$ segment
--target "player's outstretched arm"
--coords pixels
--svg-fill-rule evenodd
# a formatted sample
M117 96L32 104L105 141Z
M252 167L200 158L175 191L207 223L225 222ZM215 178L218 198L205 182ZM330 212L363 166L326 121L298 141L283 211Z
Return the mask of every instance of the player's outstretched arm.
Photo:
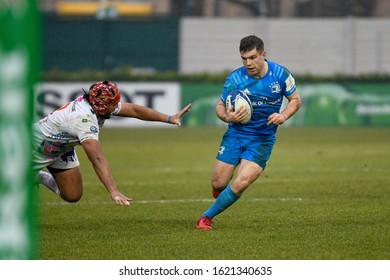
M180 127L181 123L180 120L183 115L190 111L192 104L189 104L181 110L170 118L170 123L175 125L179 125Z
M123 195L117 188L115 181L114 181L109 163L105 156L103 155L102 150L100 144L97 140L91 140L86 140L81 143L82 146L92 164L95 171L97 175L107 190L110 194L111 198L119 205L130 205L131 199Z
M126 117L135 118L147 121L156 121L170 123L176 125L181 125L180 119L185 113L189 112L192 105L189 104L177 113L171 116L168 115L147 107L131 103L122 102L121 109L117 115L119 116Z

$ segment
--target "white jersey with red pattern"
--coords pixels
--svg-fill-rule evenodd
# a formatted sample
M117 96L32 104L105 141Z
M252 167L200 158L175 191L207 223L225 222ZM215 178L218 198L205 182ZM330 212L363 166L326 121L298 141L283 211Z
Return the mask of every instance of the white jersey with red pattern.
M99 140L99 129L103 126L105 119L97 117L90 104L81 96L71 102L58 109L34 124L34 163L38 169L48 166L55 161L55 159L69 152L72 152L75 146L88 139ZM121 106L120 101L117 108L112 114L117 114L120 110ZM76 155L73 161L78 160ZM76 161L76 166L80 164ZM63 166L57 166L57 168Z

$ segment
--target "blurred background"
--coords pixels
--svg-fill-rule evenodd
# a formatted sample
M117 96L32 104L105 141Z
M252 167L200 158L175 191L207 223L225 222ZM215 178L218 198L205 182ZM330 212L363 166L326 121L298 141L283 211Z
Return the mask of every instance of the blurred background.
M125 100L139 103L172 113L189 101L195 105L192 113L184 122L188 126L209 125L221 125L214 113L214 105L219 96L226 74L241 65L238 47L240 38L254 33L264 40L268 58L285 66L294 74L304 99L303 109L290 121L288 125L390 125L390 89L389 84L390 60L390 1L382 0L272 0L146 0L142 1L108 0L40 0L39 7L42 17L42 82L82 82L66 92L60 84L49 84L38 90L37 103L41 105L35 114L38 119L80 92L76 89L98 79L111 79L121 83ZM150 83L169 82L176 84L176 93L167 94L163 84L152 89ZM117 120L110 125L144 125L138 122L126 122ZM128 82L148 82L141 89ZM174 104L170 107L162 100L169 95ZM145 91L150 92L152 97L146 98Z
M139 71L179 71L179 73L212 72L234 69L240 61L237 52L239 39L248 34L255 34L264 39L270 59L275 59L288 66L295 74L310 74L317 75L386 73L390 71L390 55L385 52L390 46L389 24L390 2L385 0L349 0L345 1L329 0L202 0L148 0L141 1L117 0L73 1L65 0L40 0L43 15L44 39L43 43L44 70L58 69L69 70L89 69L106 70L123 66L132 67Z
M33 217L31 188L24 188L32 179L29 171L30 127L31 119L39 119L82 93L81 88L88 88L92 82L108 79L118 83L124 100L144 105L169 114L174 113L189 102L193 104L192 112L183 118L183 125L190 127L225 125L215 117L215 108L227 73L242 65L238 49L240 38L254 33L264 40L268 58L285 66L294 74L303 102L300 111L283 126L356 126L364 128L371 126L390 126L390 1L386 0L147 0L142 1L108 0L22 0L14 1L0 0L0 95L2 99L0 124L0 259L25 259L34 257ZM139 126L171 126L113 119L106 126L128 127Z

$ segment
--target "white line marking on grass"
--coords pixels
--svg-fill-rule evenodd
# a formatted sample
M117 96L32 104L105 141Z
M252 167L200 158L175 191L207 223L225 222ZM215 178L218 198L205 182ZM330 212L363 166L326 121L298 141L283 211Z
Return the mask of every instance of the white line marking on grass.
M162 200L136 200L131 202L131 204L164 204L185 203L189 203L210 202L214 202L216 199L166 199ZM252 198L248 199L244 199L245 201L254 202L275 202L279 201L280 202L298 201L303 201L303 198ZM68 203L63 201L64 202L46 202L36 203L39 205L49 205L53 206L62 205L72 205L72 203ZM88 205L97 204L110 204L114 202L108 201L88 201L86 202L81 202L80 204Z
M137 201L133 201L133 203L140 204L154 204L173 203L187 203L196 202L194 203L201 202L212 202L216 200L214 199L177 199L175 200L149 200ZM265 202L280 201L284 202L289 201L301 201L304 199L300 198L276 198L272 199L260 198L254 198L250 199L245 199L246 201L255 202Z

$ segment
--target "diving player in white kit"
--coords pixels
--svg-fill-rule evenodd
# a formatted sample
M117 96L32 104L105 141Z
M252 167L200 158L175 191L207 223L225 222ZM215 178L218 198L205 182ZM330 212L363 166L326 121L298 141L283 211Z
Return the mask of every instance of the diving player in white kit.
M120 193L113 177L109 163L103 153L99 140L99 133L106 119L109 119L111 115L141 119L147 121L156 121L168 123L175 125L180 125L180 118L191 109L191 103L175 115L169 116L147 107L120 101L120 91L115 83L107 81L101 81L91 85L88 92L53 112L34 124L33 131L34 136L33 167L36 174L36 182L46 186L67 202L75 202L79 201L83 193L82 177L76 152L74 147L80 144L86 153L97 175L109 193L113 201L119 205L129 205L132 199ZM49 172L42 171L43 168L47 168Z

